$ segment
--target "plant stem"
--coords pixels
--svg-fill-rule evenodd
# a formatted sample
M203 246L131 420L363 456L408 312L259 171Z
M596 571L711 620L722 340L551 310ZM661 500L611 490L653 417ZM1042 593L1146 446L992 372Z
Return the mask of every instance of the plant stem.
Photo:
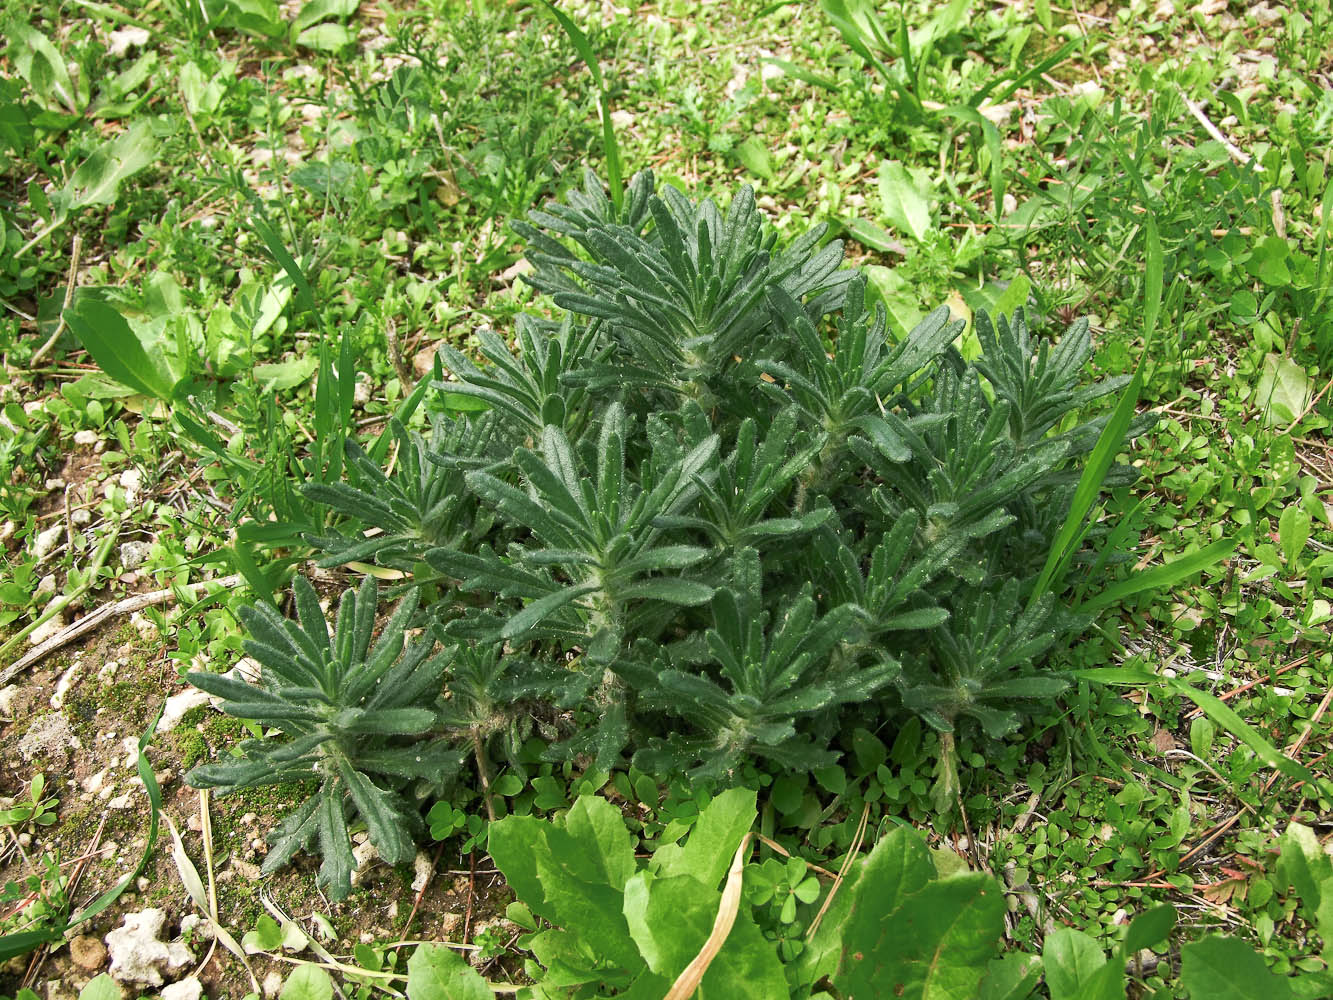
M494 822L496 817L491 794L490 770L481 735L479 726L473 726L471 730L474 751L484 803L489 821Z

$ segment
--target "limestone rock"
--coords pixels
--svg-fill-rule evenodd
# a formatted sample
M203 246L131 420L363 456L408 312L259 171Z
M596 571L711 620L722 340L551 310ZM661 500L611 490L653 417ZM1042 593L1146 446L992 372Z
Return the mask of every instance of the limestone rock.
M372 844L367 841L354 845L352 852L356 867L351 876L351 882L354 887L360 885L374 862L379 856L377 851Z
M18 742L17 750L25 761L31 762L39 758L62 761L68 758L71 747L75 745L75 736L67 720L59 713L51 713L37 719Z
M181 941L164 942L161 938L166 915L160 908L148 908L140 912L126 914L121 927L110 932L105 939L111 959L110 974L119 982L161 987L165 981L164 974L181 968L193 962L194 957L190 949Z
M9 719L14 718L14 706L20 691L19 685L11 684L0 689L0 718Z
M40 564L52 550L57 542L63 535L65 530L62 523L57 523L39 533L31 543L28 551L29 555Z
M122 568L127 571L135 570L142 566L151 551L151 544L143 541L129 541L120 545L118 553L119 560Z
M201 982L196 977L189 977L163 988L160 994L161 1000L199 1000L203 995L203 988Z
M56 635L64 629L66 623L64 613L55 615L44 623L36 627L28 636L28 643L34 647L39 646Z
M170 732L179 724L183 716L196 707L210 704L209 695L197 688L191 687L167 698L157 729L158 733Z

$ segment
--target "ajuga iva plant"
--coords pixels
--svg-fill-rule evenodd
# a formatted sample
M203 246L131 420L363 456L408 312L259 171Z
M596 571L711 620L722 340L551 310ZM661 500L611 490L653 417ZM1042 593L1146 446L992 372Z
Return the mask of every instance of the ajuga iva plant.
M345 483L308 483L301 489L305 497L343 516L342 530L332 535L307 535L307 540L325 553L316 566L328 567L372 559L383 566L409 571L418 566L427 551L445 545L458 545L476 526L472 519L476 506L468 502L463 476L467 466L483 464L496 422L484 416L470 422L441 417L428 439L393 419L389 429L398 448L393 472L385 472L356 443L348 443L348 465L358 478L356 486Z
M284 826L277 859L318 838L327 854L345 841L344 819L368 812L410 831L414 817L403 780L440 776L456 755L486 766L480 743L499 737L508 746L539 731L553 758L578 758L602 769L627 761L652 772L687 771L727 776L757 761L767 768L804 770L830 762L848 725L913 713L945 735L977 725L983 739L1010 735L1033 707L1049 706L1065 683L1049 661L1057 647L1088 623L1065 605L1079 561L1059 559L1060 572L1045 570L1087 458L1107 421L1084 410L1122 383L1091 380L1087 324L1037 336L1019 311L1012 320L977 320L981 357L969 363L953 345L964 329L942 308L894 340L881 309L868 307L866 283L817 228L781 247L747 188L724 211L638 174L617 202L593 178L518 228L532 247L529 281L564 311L557 317L517 321L515 352L497 334L480 339L480 361L448 349L424 407L438 424L430 438L393 428L399 443L390 470L353 449L354 486L316 486L306 492L342 517L337 536L320 540L325 565L375 559L399 570L407 594L391 628L428 627L467 651L452 669L415 651L403 662L420 665L390 696L395 728L358 728L374 696L363 678L388 669L378 651L362 667L373 589L344 606L356 637L329 645L308 592L298 587L301 624L284 623L269 609L248 616L260 656L272 672L254 694L239 683L197 678L227 698L230 711L282 723L291 741L247 745L240 759L194 772L217 787L308 773L314 764L325 782ZM386 766L396 748L441 736L458 749L438 750L439 774ZM390 859L405 856L407 842L372 824ZM940 789L959 787L952 758L941 761ZM1120 449L1150 422L1129 422Z
M417 602L414 591L400 603L372 647L378 602L374 579L343 595L332 637L314 589L299 577L292 592L299 620L287 622L270 606L262 603L242 612L249 635L244 650L262 666L259 684L204 671L188 674L189 682L222 700L223 711L280 730L288 739L260 738L242 742L235 757L195 767L186 778L195 787L228 790L289 782L318 782L317 789L270 834L271 849L263 864L266 874L282 866L299 850L316 844L324 859L317 879L336 900L349 894L354 863L349 825L360 820L381 857L391 863L410 862L421 823L409 786L416 781L438 786L458 768L458 752L430 733L437 723L442 679L449 653L433 653L436 643L430 639L407 644L406 632Z

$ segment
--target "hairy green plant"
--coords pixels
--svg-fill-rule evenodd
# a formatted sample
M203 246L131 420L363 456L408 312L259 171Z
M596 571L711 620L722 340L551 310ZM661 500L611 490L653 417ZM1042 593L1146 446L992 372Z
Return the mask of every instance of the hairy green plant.
M225 791L295 781L317 780L319 787L268 836L272 847L263 865L266 873L281 867L299 850L317 844L323 859L318 879L334 899L348 895L354 863L349 823L359 817L380 855L390 863L410 862L422 821L410 797L409 783L419 781L437 787L457 769L460 756L445 741L424 738L437 723L440 685L451 651L432 654L437 643L430 637L408 645L406 633L418 603L415 590L401 601L372 647L379 593L373 578L343 596L332 636L313 587L298 577L292 592L299 620L285 620L270 605L260 604L243 612L251 638L244 643L247 653L262 665L258 684L219 674L192 672L187 680L222 701L224 712L281 730L289 739L260 738L243 741L235 757L195 767L186 777L192 785Z
M481 464L494 436L494 421L479 419L471 423L445 418L438 420L429 440L393 419L389 429L398 445L396 465L389 474L356 443L347 442L349 469L358 476L358 485L341 482L304 484L303 495L347 518L339 534L307 538L327 554L316 565L328 567L372 559L385 566L410 570L420 562L428 550L445 545L458 545L474 528L475 503L465 488L462 476L468 464ZM374 532L347 531L357 523Z
M431 388L447 417L430 442L393 424L399 446L391 473L352 447L346 485L311 484L305 494L348 518L323 544L328 565L372 556L403 571L409 594L367 660L374 588L346 598L333 647L309 587L297 585L299 626L261 609L246 616L268 673L261 691L201 674L199 684L228 698L230 711L286 728L293 741L247 743L240 759L191 772L209 783L239 785L320 773L323 788L280 829L269 869L318 836L326 854L325 881L345 888L346 805L362 816L386 859L406 858L419 819L403 789L408 779L437 779L467 753L484 776L493 737L508 757L539 722L552 756L611 770L630 757L642 771L727 777L760 760L771 769L802 772L831 764L848 718L911 713L942 732L937 801L951 807L959 786L952 734L965 723L998 740L1067 685L1046 661L1050 650L1088 624L1059 601L1074 581L1068 561L1045 568L1064 519L1086 516L1071 506L1083 460L1096 442L1102 458L1147 424L1089 419L1082 409L1120 384L1085 382L1089 337L1080 324L1054 343L1032 337L1024 319L978 326L982 356L968 363L953 344L963 328L938 309L898 342L890 341L883 311L867 309L865 282L815 230L781 248L744 188L724 212L710 201L695 205L640 173L617 206L591 184L567 205L536 213L534 281L568 311L559 321L519 320L516 358L493 333L480 338L484 365L447 350ZM446 660L414 646L382 693L365 679L385 671L419 602L423 620L468 651L455 661L440 714Z

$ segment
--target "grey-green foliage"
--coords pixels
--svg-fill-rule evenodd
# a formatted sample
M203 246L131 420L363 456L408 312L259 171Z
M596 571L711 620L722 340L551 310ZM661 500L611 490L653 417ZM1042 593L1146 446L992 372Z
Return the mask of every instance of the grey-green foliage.
M430 609L451 636L475 642L505 642L536 660L525 692L596 722L597 735L570 731L571 743L608 766L635 747L656 766L696 766L711 754L730 768L750 754L795 768L827 761L844 704L907 707L943 731L973 717L993 736L1012 730L1027 703L1049 701L1062 682L1040 674L1041 656L1078 622L1032 588L1084 457L1103 424L1080 410L1122 383L1085 378L1092 341L1079 323L1054 342L1032 334L1023 316L977 319L982 356L966 362L954 345L964 326L938 309L897 342L855 270L836 268L842 251L814 230L781 248L744 188L724 212L708 199L696 205L644 173L633 179L619 212L594 182L518 227L533 245L534 283L567 310L561 321L519 320L515 357L495 334L482 335L483 365L445 350L449 379L435 385L443 404L459 410L450 441L424 461L401 462L393 477L414 484L422 471L438 467L452 516L479 527L431 546L412 535L412 564L424 562L459 589ZM374 526L383 533L348 550L359 554L403 544L404 529L374 496L358 510L350 492L317 489L311 498L338 501L352 538ZM784 622L800 618L837 640L795 647L781 637ZM728 634L723 608L746 608L748 633ZM380 499L395 493L365 473Z
M309 487L305 495L344 516L337 535L321 538L326 564L373 559L410 575L405 585L423 597L419 621L470 647L451 721L436 731L507 743L539 724L557 756L591 755L600 769L632 759L644 769L731 773L758 759L777 769L817 768L835 758L848 724L910 711L946 734L969 719L994 738L1010 732L1032 705L1049 703L1064 685L1042 662L1049 649L1082 624L1058 601L1072 580L1053 579L1048 595L1032 593L1086 455L1104 423L1081 409L1120 383L1088 380L1089 334L1079 324L1054 341L1032 335L1021 312L1011 321L977 320L982 356L967 362L954 345L964 328L940 308L900 340L890 338L882 309L868 307L865 281L815 229L782 247L745 188L722 211L711 200L695 204L643 173L634 179L618 210L592 179L563 206L549 206L520 229L533 244L531 282L566 310L560 319L519 319L514 355L496 333L480 336L481 362L446 349L427 406L437 427L429 439L395 425L398 451L389 471L353 449L346 485ZM250 616L268 635L281 629L270 611ZM943 769L946 790L957 788L949 759Z
M421 825L411 785L438 786L457 769L459 756L445 741L430 736L437 724L442 680L449 658L448 651L436 653L433 638L408 644L405 632L418 603L415 591L400 602L372 646L379 595L373 579L343 595L332 636L313 587L298 577L293 592L299 620L285 620L269 605L259 604L242 612L249 635L244 648L262 667L258 684L220 674L193 672L186 679L222 701L223 711L280 730L288 739L259 738L243 741L234 756L194 768L186 777L196 787L229 790L290 782L318 782L318 787L268 836L272 846L262 868L267 874L284 865L297 851L316 844L323 858L318 880L336 900L347 895L354 863L348 823L360 818L380 856L391 863L409 862L415 854L413 835Z

